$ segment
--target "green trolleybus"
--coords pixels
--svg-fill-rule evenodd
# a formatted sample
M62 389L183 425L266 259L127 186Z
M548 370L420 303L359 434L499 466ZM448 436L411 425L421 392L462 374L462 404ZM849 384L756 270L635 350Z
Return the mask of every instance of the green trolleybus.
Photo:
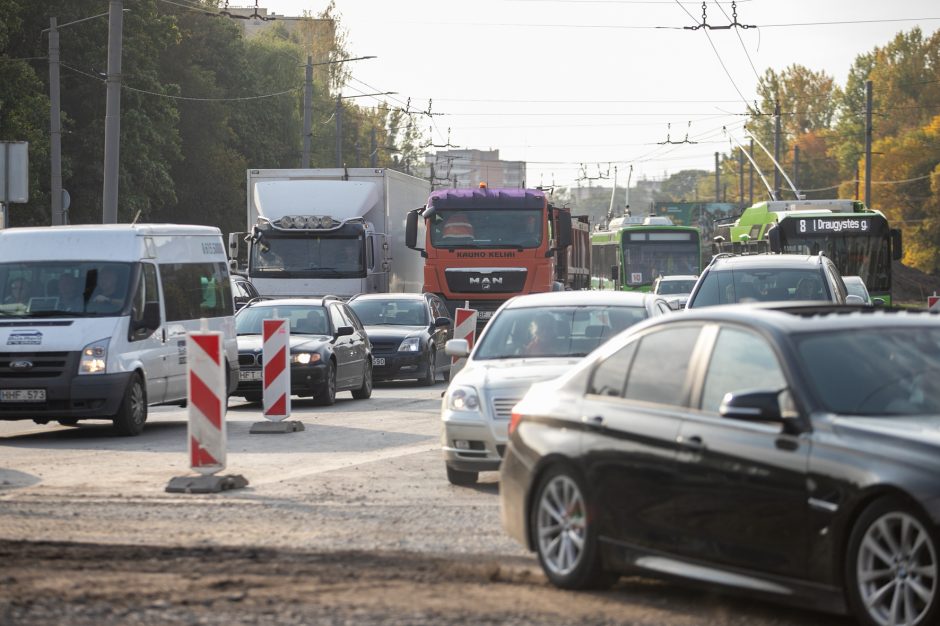
M700 231L696 227L675 225L668 218L656 216L614 218L606 230L595 231L591 236L592 270L592 288L597 289L636 291L650 291L654 279L661 275L697 275L701 273L702 264Z
M873 298L880 298L886 304L890 304L891 284L891 262L902 257L900 230L890 228L882 212L866 208L862 202L850 200L794 200L790 201L765 201L746 208L730 227L727 241L733 248L742 246L762 248L777 253L804 254L823 254L832 260L843 276L856 275L861 277Z

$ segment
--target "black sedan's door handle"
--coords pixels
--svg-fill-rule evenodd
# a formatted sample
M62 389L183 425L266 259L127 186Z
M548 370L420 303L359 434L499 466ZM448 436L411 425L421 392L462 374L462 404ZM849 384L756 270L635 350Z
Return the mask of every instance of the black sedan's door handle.
M687 437L678 436L676 440L677 445L682 449L693 452L701 452L705 450L706 446L701 437L697 436Z

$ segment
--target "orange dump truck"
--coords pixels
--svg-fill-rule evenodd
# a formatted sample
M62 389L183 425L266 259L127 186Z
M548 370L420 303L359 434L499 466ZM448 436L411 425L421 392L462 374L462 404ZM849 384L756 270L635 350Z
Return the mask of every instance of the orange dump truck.
M406 230L406 245L420 252L425 259L423 290L441 296L452 311L468 302L479 313L478 324L483 326L503 302L516 295L564 289L566 284L557 277L558 258L564 258L572 239L572 221L568 210L551 206L542 190L531 189L490 189L482 186L477 189L447 189L433 192L424 206L409 212ZM418 245L419 228L423 223L424 247Z

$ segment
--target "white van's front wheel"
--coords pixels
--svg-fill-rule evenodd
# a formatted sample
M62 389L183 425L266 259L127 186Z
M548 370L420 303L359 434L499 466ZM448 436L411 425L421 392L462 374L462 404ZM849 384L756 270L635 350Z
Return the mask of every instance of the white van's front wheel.
M134 374L126 389L120 406L117 413L113 418L114 429L120 436L135 436L142 433L147 417L147 409L146 390L139 374Z

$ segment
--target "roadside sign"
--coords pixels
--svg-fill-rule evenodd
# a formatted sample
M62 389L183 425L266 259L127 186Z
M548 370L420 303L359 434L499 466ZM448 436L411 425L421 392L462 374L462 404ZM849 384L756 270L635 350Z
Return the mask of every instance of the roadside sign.
M467 340L469 348L472 350L475 340L478 311L473 309L465 308L458 308L455 312L455 321L454 338ZM451 372L451 378L465 365L466 358L452 357Z
M940 312L940 296L933 295L935 296L928 296L928 309L932 311L936 311Z

